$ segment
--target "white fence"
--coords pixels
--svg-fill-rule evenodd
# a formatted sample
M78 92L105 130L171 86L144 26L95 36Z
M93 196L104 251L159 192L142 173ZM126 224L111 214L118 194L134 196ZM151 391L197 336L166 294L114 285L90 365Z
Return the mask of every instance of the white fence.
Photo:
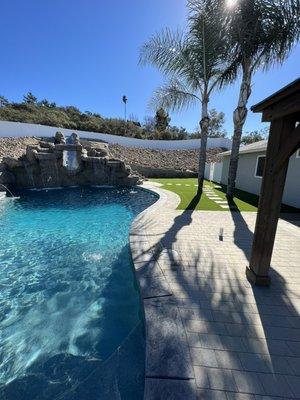
M197 149L200 148L200 139L180 140L148 140L132 138L102 133L81 131L35 124L21 123L16 122L0 121L0 137L21 137L28 136L49 137L53 137L58 130L67 136L74 132L76 132L81 138L90 139L98 139L113 144L119 144L126 147L145 148L151 149L172 150ZM208 138L207 148L211 148L222 147L227 149L231 149L232 141L226 138Z
M217 183L219 183L221 182L222 172L223 163L207 163L205 167L205 179L213 181Z

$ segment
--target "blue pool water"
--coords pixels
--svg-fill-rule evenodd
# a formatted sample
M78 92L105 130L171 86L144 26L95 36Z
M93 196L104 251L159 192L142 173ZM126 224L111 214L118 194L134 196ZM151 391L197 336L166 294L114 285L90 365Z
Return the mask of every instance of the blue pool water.
M144 342L143 319L138 291L134 276L128 237L129 227L134 217L157 200L155 195L140 189L71 188L58 190L38 191L27 191L21 194L19 199L7 199L0 205L0 400L88 400L141 399L143 395L144 367Z

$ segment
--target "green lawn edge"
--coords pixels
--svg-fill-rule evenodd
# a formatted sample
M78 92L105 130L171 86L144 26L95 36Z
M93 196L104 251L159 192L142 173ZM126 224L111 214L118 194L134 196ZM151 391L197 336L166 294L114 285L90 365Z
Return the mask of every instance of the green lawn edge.
M259 196L237 189L235 191L235 195L233 199L229 201L226 196L226 185L220 184L205 180L204 184L204 188L208 188L223 201L226 201L229 208L223 208L213 200L208 198L204 191L201 195L197 195L197 178L154 178L149 181L160 183L164 189L174 192L180 197L181 201L177 208L179 210L191 210L214 211L223 211L256 212L259 200ZM299 213L299 209L282 204L281 213L288 212Z

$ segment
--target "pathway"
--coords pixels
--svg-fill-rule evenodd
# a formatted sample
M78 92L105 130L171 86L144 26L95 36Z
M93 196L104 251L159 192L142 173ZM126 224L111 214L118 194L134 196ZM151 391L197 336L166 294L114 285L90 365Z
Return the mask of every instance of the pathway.
M130 239L135 268L140 285L145 311L147 337L146 344L146 375L145 400L183 400L206 399L243 400L300 399L300 222L290 223L280 219L276 239L271 271L272 283L270 288L252 287L245 278L245 269L248 264L256 213L181 211L175 210L179 200L177 194L157 188L153 188L162 196L159 201L137 217L133 224Z
M236 209L236 207L231 207L228 205L228 201L221 198L214 190L214 188L222 188L218 185L214 185L212 186L208 185L204 185L203 191L206 196L212 201L214 202L222 208L225 209L233 208ZM167 186L171 186L176 185L174 186L179 186L192 187L190 186L198 187L198 184L173 183L166 183Z

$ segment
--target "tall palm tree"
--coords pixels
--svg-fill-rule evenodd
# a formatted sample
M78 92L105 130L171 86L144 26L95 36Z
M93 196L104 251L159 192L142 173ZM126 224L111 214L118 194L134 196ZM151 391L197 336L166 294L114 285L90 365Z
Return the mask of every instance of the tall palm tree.
M247 115L247 105L251 92L251 84L254 73L259 69L268 69L276 63L281 63L286 59L295 43L299 40L300 34L300 0L226 0L228 5L230 1L231 7L224 12L224 16L232 45L232 53L233 61L231 65L225 73L224 78L226 82L235 80L238 75L241 71L242 77L237 106L233 114L234 130L232 149L231 153L228 177L227 196L233 197L238 164L239 150L244 126ZM223 9L226 5L226 1L223 0Z
M213 91L217 89L224 73L228 66L224 61L228 54L228 43L224 29L215 29L221 17L221 9L215 6L216 1L198 1L196 7L193 1L188 2L190 14L188 29L185 33L176 32L166 29L155 35L146 43L142 46L140 54L140 63L145 64L150 64L155 66L167 76L167 83L156 90L151 102L153 106L157 107L161 106L170 110L180 110L198 103L201 109L200 127L201 131L201 147L199 156L198 191L202 192L206 158L207 136L209 123L208 104Z

